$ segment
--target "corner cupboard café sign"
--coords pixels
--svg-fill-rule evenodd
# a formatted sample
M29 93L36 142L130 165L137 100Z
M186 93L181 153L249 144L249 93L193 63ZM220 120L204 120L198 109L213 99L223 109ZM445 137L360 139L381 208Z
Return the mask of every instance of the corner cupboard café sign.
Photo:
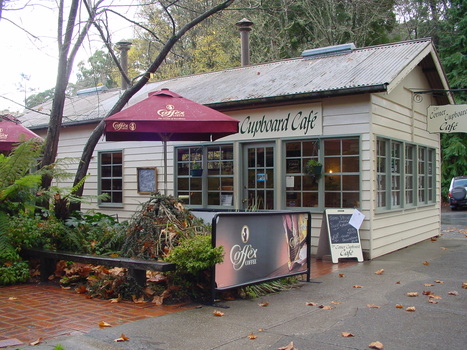
M427 130L431 133L467 133L467 104L461 105L452 105L432 106L428 107L427 124Z
M223 140L253 140L276 137L285 137L289 136L296 137L314 136L322 134L322 108L321 104L305 104L299 105L275 107L241 111L229 113L229 115L239 120L239 133L223 138Z

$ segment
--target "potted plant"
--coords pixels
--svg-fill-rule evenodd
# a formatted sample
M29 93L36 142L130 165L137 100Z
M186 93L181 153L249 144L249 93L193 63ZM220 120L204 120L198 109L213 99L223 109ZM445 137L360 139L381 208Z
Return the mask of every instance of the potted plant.
M304 168L304 172L309 175L315 177L315 179L317 179L321 176L322 170L322 164L316 160L315 159L311 159L307 161Z
M197 162L192 162L191 168L190 172L191 176L202 176L203 168L202 170L201 163Z

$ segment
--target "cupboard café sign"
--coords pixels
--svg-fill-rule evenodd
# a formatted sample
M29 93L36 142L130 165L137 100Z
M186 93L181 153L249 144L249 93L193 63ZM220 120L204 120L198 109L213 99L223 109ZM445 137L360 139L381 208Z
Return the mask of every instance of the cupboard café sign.
M294 137L307 136L314 136L322 134L322 108L321 104L308 104L304 105L286 106L266 108L229 113L229 115L239 120L239 133L223 138L223 140L233 139L238 140L254 140L266 138L294 136Z
M466 133L467 131L467 103L462 105L454 105L432 106L428 107L427 126L427 130L431 133L457 133L461 132Z

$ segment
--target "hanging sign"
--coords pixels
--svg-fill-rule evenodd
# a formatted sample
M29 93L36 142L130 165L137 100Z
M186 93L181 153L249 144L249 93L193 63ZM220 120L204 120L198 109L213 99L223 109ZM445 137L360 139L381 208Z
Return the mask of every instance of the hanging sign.
M431 133L467 133L467 103L462 105L452 105L432 106L428 107L427 124L427 130Z
M323 221L321 227L320 237L318 247L317 258L322 259L324 255L331 255L332 263L338 263L339 258L357 258L359 262L363 262L363 257L359 234L359 228L364 216L358 210L352 209L327 209L323 216Z

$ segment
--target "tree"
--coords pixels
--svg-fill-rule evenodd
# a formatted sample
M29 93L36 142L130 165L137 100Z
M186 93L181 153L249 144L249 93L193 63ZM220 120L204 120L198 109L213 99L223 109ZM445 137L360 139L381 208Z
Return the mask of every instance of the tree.
M175 7L189 8L189 0L185 3L184 1L159 1L159 5L163 8L167 17L171 19L171 31L172 35L168 38L160 52L136 83L125 91L113 107L92 132L84 148L74 181L74 186L77 186L82 180L86 176L93 152L105 128L105 118L106 118L120 111L135 93L139 91L149 80L150 77L161 65L170 51L175 45L189 30L216 13L223 10L232 4L235 0L226 0L220 1L217 5L210 7L202 13L198 15L186 23L177 23L172 16L170 10ZM74 194L79 197L83 195L83 186L80 186ZM72 210L80 210L80 204L76 203L69 208Z
M114 64L112 56L102 50L96 50L92 56L86 62L82 61L78 63L78 67L77 80L75 88L78 89L98 86L103 85L109 88L113 88L118 86L119 77L119 73Z

